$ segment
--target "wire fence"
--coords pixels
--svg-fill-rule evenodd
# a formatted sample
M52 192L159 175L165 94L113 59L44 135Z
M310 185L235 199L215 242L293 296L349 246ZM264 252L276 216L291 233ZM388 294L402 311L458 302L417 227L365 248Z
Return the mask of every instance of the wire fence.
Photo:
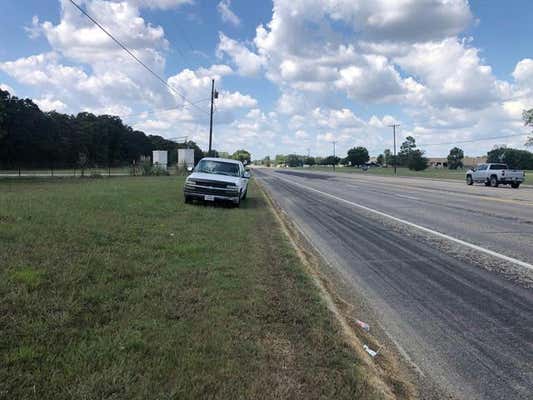
M50 178L54 177L61 178L66 178L70 177L75 178L95 178L116 177L139 176L153 176L176 175L187 175L186 168L175 165L165 168L158 166L128 165L130 166L112 167L92 167L80 168L79 166L68 168L26 168L22 167L18 168L0 169L0 178L16 178L21 177Z

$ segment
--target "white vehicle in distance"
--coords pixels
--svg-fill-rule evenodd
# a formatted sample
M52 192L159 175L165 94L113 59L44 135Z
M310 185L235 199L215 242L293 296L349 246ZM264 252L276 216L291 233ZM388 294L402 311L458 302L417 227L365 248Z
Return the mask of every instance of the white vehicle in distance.
M512 188L518 188L525 178L525 171L510 169L506 164L500 163L488 163L486 164L481 164L474 168L467 171L466 176L466 183L469 185L473 185L473 183L483 183L487 186L498 187L499 184L510 184Z
M185 181L184 192L185 202L190 203L194 199L213 202L218 201L232 202L234 205L239 206L241 201L246 198L250 172L246 170L242 162L237 160L218 158L203 158L192 171Z

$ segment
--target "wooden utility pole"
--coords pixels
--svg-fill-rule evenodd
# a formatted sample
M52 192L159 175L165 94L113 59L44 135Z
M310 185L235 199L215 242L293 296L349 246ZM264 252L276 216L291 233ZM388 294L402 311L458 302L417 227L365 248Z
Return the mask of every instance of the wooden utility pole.
M210 124L209 141L208 156L212 156L212 140L213 122L214 102L214 100L218 98L218 92L215 90L214 85L215 81L216 80L212 79L211 101L210 116Z
M398 127L401 125L397 124L393 124L388 126L393 128L394 152L394 174L397 175L397 166L396 147L396 127Z

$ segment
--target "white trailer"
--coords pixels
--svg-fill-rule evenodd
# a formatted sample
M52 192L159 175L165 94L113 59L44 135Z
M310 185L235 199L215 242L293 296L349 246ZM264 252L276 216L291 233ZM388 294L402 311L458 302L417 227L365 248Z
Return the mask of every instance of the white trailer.
M178 149L178 168L183 168L185 169L190 167L190 168L194 167L194 149Z
M157 166L162 168L167 169L168 163L168 151L164 150L154 150L153 153L152 162L154 166Z

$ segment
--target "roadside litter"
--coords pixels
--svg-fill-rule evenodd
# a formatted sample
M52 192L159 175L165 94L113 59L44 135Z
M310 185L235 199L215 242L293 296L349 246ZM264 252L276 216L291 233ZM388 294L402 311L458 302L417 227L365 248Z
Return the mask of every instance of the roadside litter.
M356 319L356 324L363 329L368 332L370 329L369 325L366 323L360 320Z
M370 349L366 344L363 346L366 352L373 358L377 355L378 355L378 351L375 351L371 349Z

